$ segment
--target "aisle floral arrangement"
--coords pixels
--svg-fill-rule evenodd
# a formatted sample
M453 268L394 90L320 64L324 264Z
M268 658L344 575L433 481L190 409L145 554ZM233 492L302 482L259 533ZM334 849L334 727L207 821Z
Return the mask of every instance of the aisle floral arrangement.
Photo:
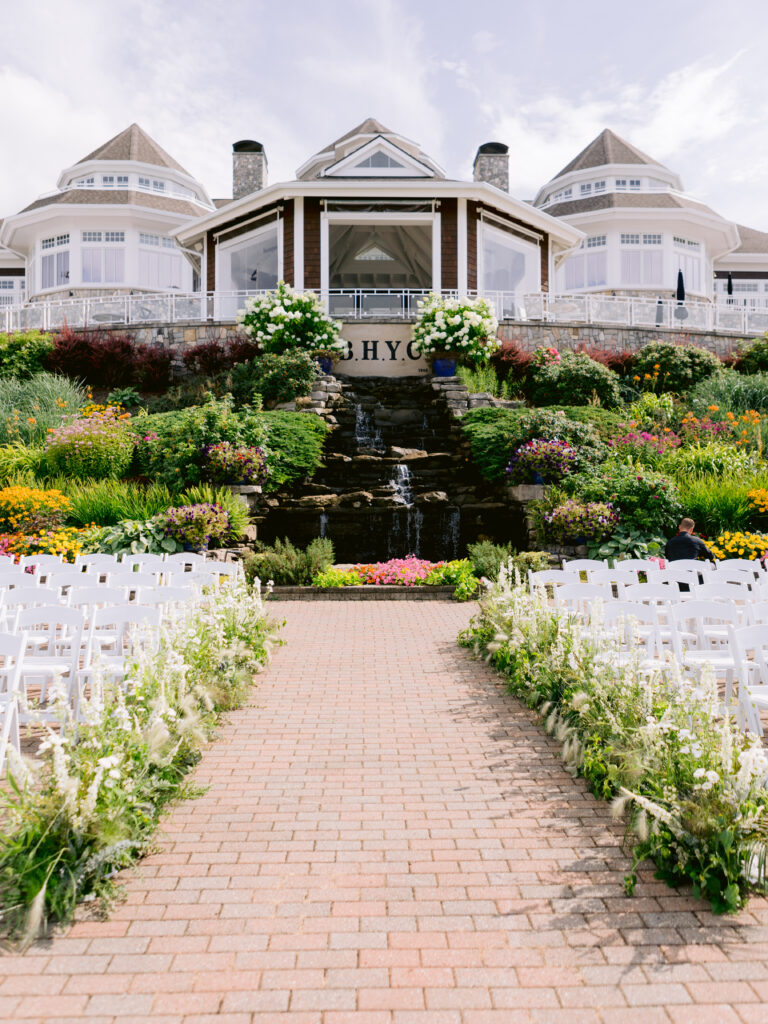
M543 589L533 593L503 570L498 583L481 602L479 614L458 640L489 660L507 678L510 691L539 713L546 729L562 744L562 755L571 773L583 776L596 796L612 800L616 816L627 818L635 858L625 886L630 895L635 887L637 865L649 857L656 863L656 875L673 886L689 880L696 896L709 900L715 913L739 910L750 888L768 883L768 791L765 786L768 763L759 738L737 731L730 716L720 714L721 701L714 677L708 674L699 683L685 677L675 663L650 677L639 672L637 662L617 663L618 640L598 619L588 630L549 605Z
M158 644L150 636L138 636L137 650L127 673L128 686L96 684L82 708L83 719L75 729L64 693L59 693L56 707L62 729L46 726L36 762L13 760L9 788L0 792L4 804L3 837L0 847L0 926L7 936L25 946L52 925L69 921L81 900L108 900L114 893L113 874L139 859L147 850L166 805L186 793L184 777L199 759L223 712L240 706L253 684L253 676L268 659L277 628L267 619L259 590L233 579L164 622Z

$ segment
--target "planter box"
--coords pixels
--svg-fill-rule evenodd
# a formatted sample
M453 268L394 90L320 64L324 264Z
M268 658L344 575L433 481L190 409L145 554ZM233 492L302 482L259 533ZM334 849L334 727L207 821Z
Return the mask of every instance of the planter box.
M393 585L362 585L341 587L281 586L273 588L269 600L314 601L339 601L414 600L440 601L453 600L454 586L426 586L408 587Z
M510 500L519 503L525 503L542 499L546 493L547 485L543 484L518 484L518 485L507 485L507 493Z

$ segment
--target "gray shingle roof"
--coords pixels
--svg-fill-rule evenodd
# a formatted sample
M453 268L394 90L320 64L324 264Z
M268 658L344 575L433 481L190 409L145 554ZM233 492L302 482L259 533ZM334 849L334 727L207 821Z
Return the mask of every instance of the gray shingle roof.
M77 162L75 166L94 160L135 161L176 170L188 175L187 171L164 150L137 124L134 123Z
M695 200L675 194L663 192L655 193L631 193L613 192L599 195L594 195L581 199L558 203L546 208L548 214L559 217L563 217L575 214L617 208L678 209L692 209L714 213L708 206Z
M612 164L634 164L663 166L609 129L606 128L551 180L558 178L570 172Z
M158 194L126 190L73 189L38 199L23 209L22 213L52 205L135 205L198 217L204 212L203 208L186 200Z
M759 254L768 253L768 232L759 231L740 224L737 225L742 244L733 252L740 253L755 253Z

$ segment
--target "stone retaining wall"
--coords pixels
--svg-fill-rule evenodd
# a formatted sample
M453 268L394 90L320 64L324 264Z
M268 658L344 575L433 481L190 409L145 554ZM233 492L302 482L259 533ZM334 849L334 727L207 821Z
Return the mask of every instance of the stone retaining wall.
M560 323L504 322L499 329L499 335L505 341L512 341L525 350L533 351L539 346L552 346L563 350L582 346L597 347L613 351L636 350L653 341L661 340L679 344L694 344L707 348L721 356L729 355L743 340L751 340L751 336L746 336L660 327L642 328L572 323ZM110 329L116 333L130 333L141 343L163 345L179 356L184 349L205 341L224 340L237 334L236 324L173 325L161 324L129 326ZM102 327L91 329L100 333L111 330Z

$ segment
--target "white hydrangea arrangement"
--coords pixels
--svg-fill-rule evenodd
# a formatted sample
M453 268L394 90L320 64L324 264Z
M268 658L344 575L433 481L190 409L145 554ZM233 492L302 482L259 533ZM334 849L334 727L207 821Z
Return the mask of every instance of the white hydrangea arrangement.
M424 356L449 355L469 364L478 365L485 363L501 344L497 336L498 322L485 299L448 298L432 293L419 304L419 315L411 335Z
M247 299L244 309L237 314L236 321L266 352L281 353L298 350L305 351L316 357L321 356L339 357L346 352L346 344L339 339L340 324L329 316L318 296L312 292L299 292L284 282L280 282L276 290Z

